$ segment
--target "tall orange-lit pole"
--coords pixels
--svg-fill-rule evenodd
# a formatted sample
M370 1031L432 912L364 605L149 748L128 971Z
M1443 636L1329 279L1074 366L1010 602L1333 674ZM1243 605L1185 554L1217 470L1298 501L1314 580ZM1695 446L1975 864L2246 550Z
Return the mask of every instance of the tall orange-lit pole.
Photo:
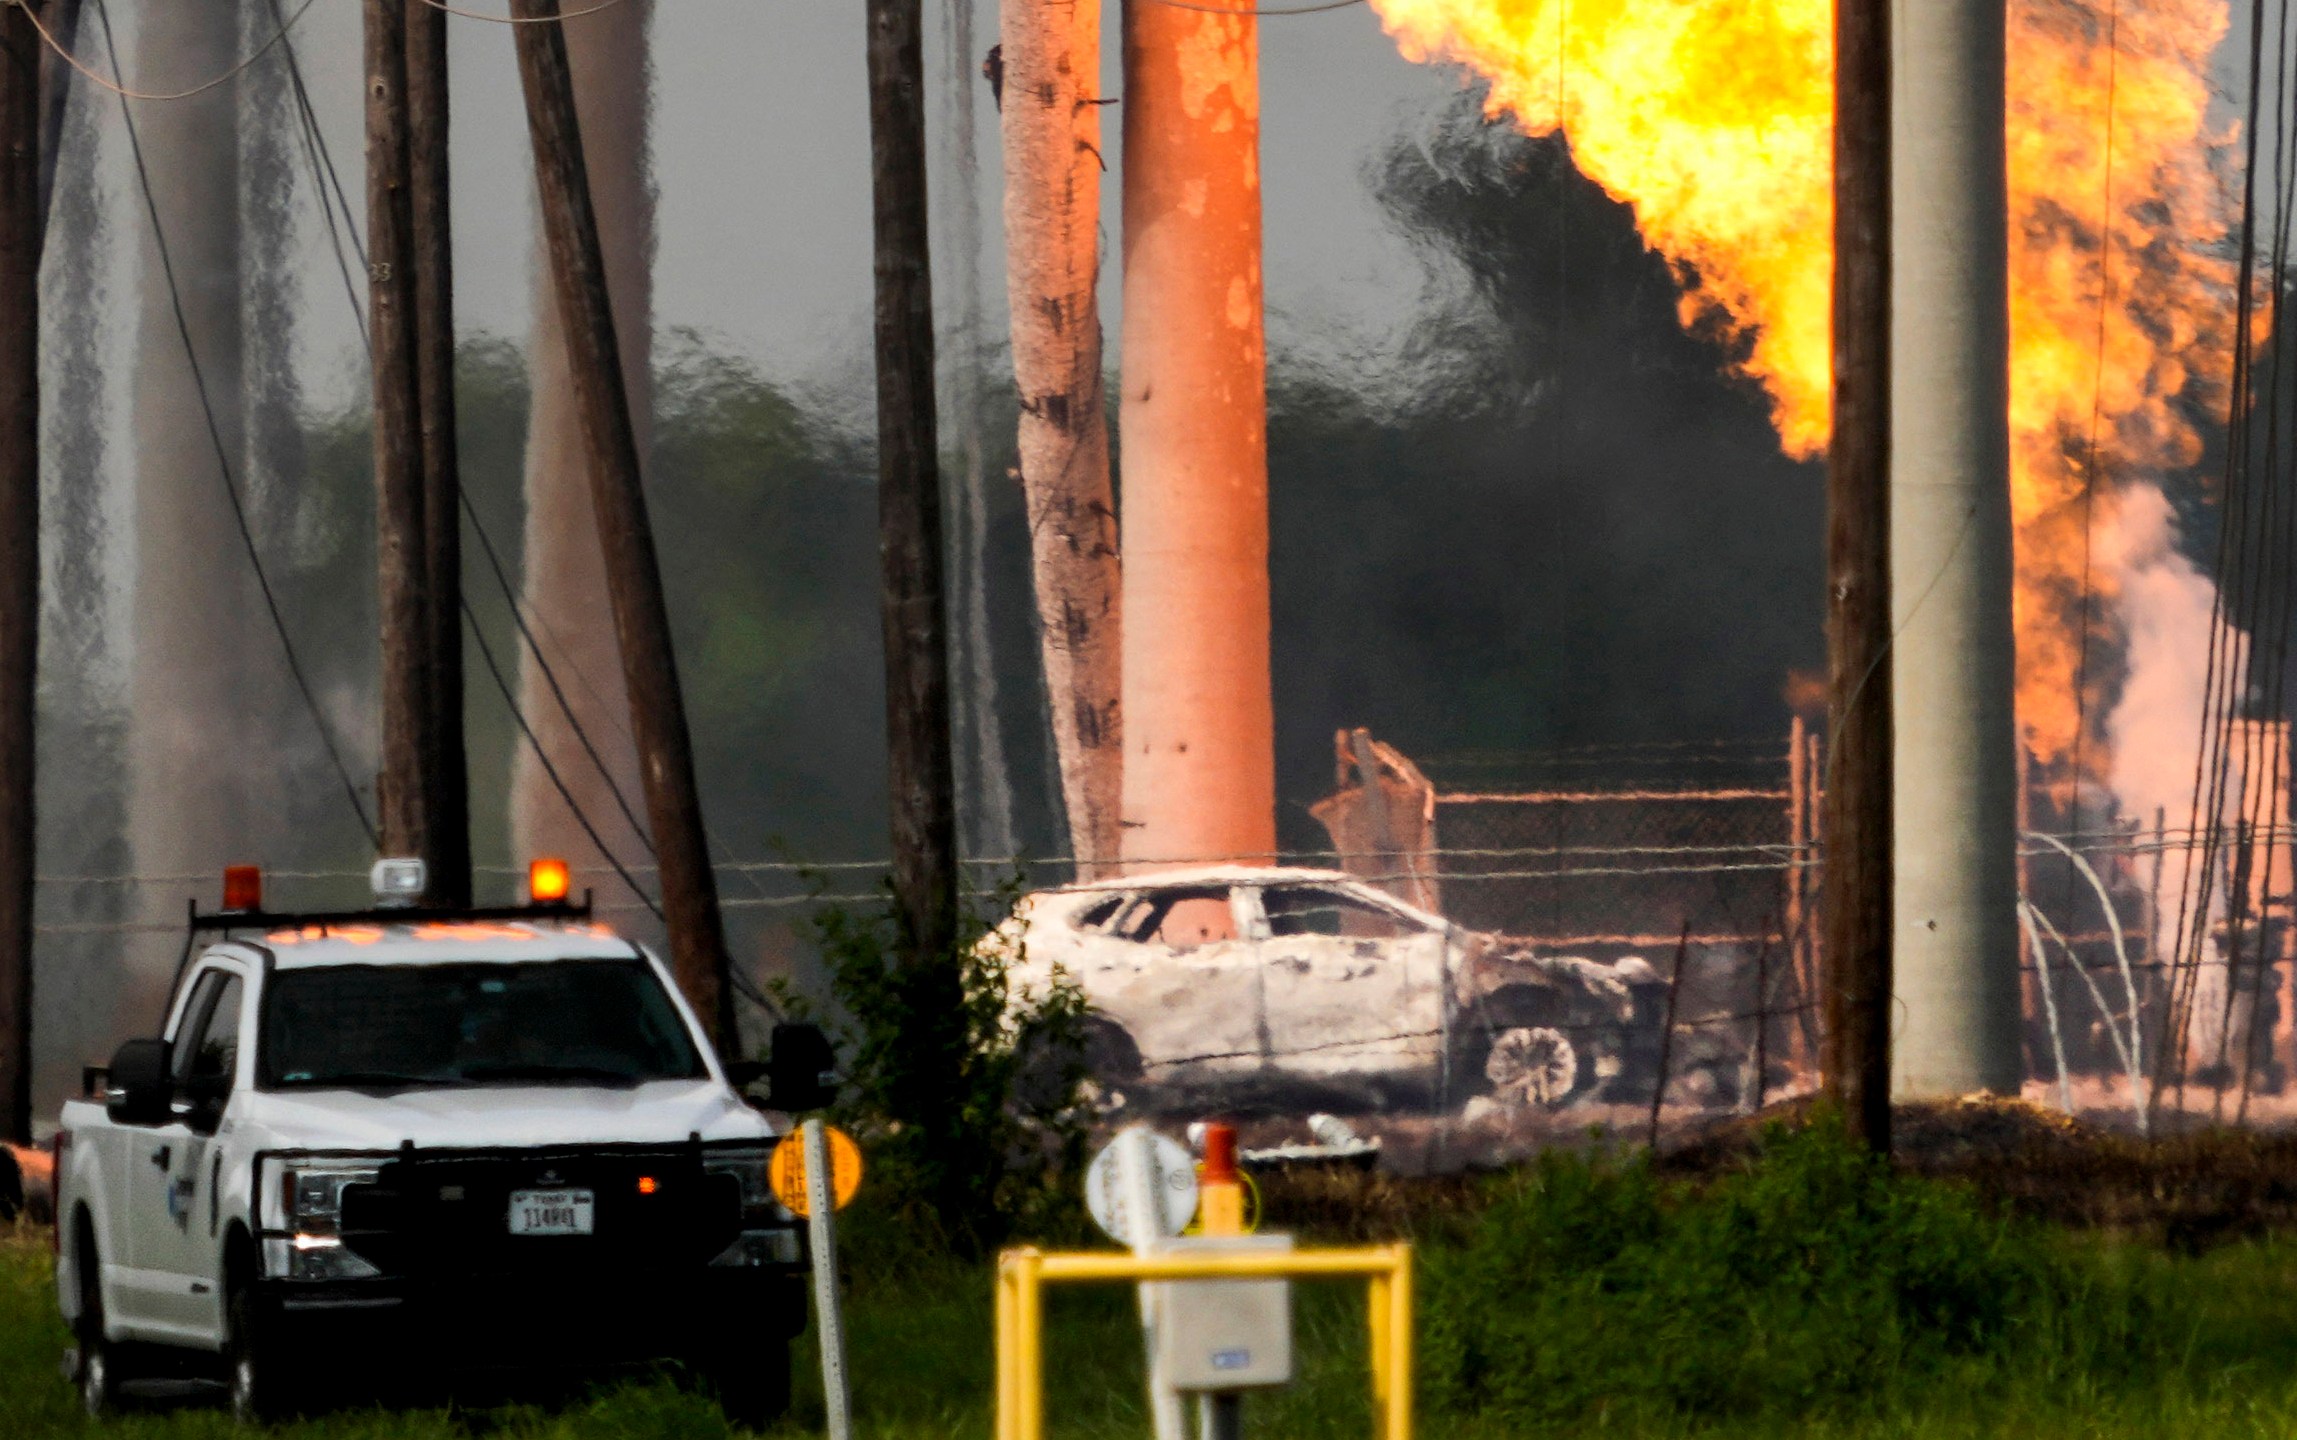
M1268 856L1275 849L1273 731L1269 646L1268 527L1256 21L1249 12L1219 13L1147 0L1126 0L1123 21L1123 325L1121 356L1124 767L1122 852L1128 864Z

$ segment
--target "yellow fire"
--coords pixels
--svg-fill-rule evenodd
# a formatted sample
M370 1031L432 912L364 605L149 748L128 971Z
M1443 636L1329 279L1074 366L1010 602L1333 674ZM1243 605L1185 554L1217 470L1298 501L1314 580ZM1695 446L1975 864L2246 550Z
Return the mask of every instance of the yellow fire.
M2089 0L2010 0L2009 101L2013 493L2018 565L2019 712L2031 746L2044 763L2065 757L2080 727L2097 737L2100 659L2092 654L2086 727L2078 725L2075 687L2086 582L2093 637L2112 638L2115 578L2093 564L2086 528L2115 525L2112 483L2193 464L2200 444L2179 403L2221 403L2230 357L2232 268L2221 252L2233 205L2217 167L2233 136L2210 127L2207 64L2227 28L2226 0L2150 0L2111 11ZM1488 106L1536 136L1564 131L1580 170L1635 210L1644 237L1682 279L1684 322L1713 321L1744 344L1743 372L1766 388L1783 449L1800 458L1820 454L1828 433L1833 7L1829 0L1371 0L1407 58L1461 63L1490 84ZM2094 432L2101 483L2084 503Z

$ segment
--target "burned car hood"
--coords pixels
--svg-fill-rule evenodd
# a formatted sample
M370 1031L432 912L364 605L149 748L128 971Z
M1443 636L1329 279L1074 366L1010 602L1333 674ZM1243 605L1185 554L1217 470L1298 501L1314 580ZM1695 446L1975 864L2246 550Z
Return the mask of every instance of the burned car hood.
M1554 991L1577 1012L1623 1022L1632 1016L1635 988L1659 983L1652 966L1633 956L1611 964L1582 958L1538 953L1530 942L1501 935L1476 933L1465 936L1464 959L1458 982L1461 1000L1472 1001L1512 986L1531 986Z

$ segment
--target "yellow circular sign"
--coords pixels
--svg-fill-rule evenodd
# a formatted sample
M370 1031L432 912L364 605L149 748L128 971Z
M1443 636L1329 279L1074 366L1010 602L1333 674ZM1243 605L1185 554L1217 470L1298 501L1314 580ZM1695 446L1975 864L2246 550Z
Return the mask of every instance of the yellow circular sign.
M771 1155L769 1177L775 1196L790 1212L802 1216L810 1214L804 1141L802 1128L783 1137ZM833 1208L842 1209L855 1197L862 1179L863 1163L860 1147L849 1135L835 1127L825 1127L825 1138L829 1159Z

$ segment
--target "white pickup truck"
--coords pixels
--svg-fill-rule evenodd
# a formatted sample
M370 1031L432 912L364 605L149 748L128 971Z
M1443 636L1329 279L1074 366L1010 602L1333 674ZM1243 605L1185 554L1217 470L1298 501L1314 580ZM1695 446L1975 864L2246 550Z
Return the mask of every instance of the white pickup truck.
M250 910L193 917L193 938L159 1038L129 1041L62 1111L57 1147L57 1297L77 1343L67 1361L91 1414L106 1411L131 1379L205 1374L227 1383L234 1412L250 1421L286 1413L381 1365L380 1379L468 1368L548 1367L581 1374L612 1362L668 1360L716 1393L732 1419L760 1424L787 1406L790 1340L805 1323L803 1227L773 1196L767 1162L787 1116L750 1105L736 1087L769 1077L772 1103L794 1110L823 1104L827 1048L812 1027L778 1027L774 1063L722 1066L658 958L564 903L454 914L407 908L293 917Z

